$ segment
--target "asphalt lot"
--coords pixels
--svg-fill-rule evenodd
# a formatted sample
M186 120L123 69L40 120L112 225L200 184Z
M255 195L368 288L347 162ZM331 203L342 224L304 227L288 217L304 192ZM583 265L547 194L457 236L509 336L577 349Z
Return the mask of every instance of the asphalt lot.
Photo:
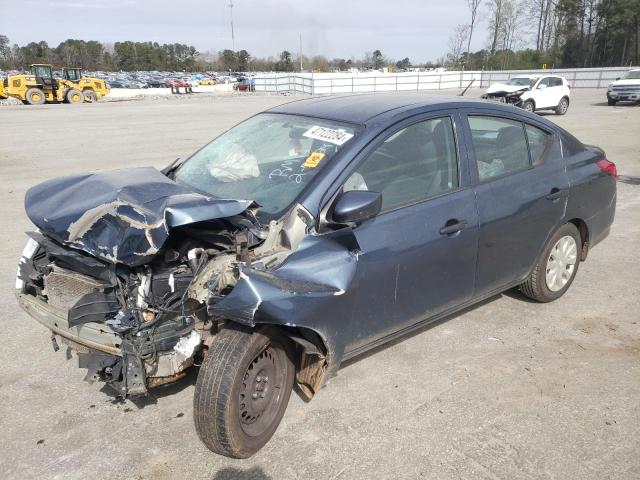
M162 167L181 155L185 156L224 129L255 112L292 99L280 96L232 96L150 100L74 106L0 107L0 201L3 223L0 229L0 365L0 476L5 479L301 479L433 478L438 479L640 479L640 184L640 106L607 107L604 90L574 90L572 104L566 117L548 116L585 142L603 147L625 181L619 183L617 216L610 237L591 252L568 293L558 301L544 305L527 302L515 292L501 295L345 366L309 405L293 394L281 427L267 446L250 460L232 460L211 454L197 438L191 417L195 376L158 392L143 403L116 402L96 384L83 383L84 372L61 351L54 353L46 330L19 309L13 296L16 262L31 227L21 204L26 188L48 178L78 172L148 165Z

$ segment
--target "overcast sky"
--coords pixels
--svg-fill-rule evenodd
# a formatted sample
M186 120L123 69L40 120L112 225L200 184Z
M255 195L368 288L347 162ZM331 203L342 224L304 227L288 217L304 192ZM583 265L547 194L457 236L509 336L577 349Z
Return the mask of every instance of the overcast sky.
M234 0L235 50L245 49L255 56L277 55L283 48L298 53L300 32L304 55L324 55L328 57L361 58L365 52L380 49L385 56L400 59L407 56L415 63L436 59L446 53L450 34L458 23L468 23L469 14L465 0ZM68 38L113 42L124 40L188 43L203 52L231 48L230 11L227 0L22 0L9 9L9 0L1 0L0 33L7 35L12 43L24 44L33 41L44 40L54 46ZM487 41L485 25L481 24L474 36L472 48L481 48Z

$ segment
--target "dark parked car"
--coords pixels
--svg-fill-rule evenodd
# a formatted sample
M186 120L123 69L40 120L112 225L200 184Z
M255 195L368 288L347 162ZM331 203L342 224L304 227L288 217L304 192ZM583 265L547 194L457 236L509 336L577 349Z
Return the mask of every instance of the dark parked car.
M166 86L166 82L164 79L158 78L152 78L146 81L147 87L148 88L161 88Z
M123 88L128 88L128 85L124 82L115 80L113 81L107 81L107 83L108 87L112 89Z
M565 294L590 249L607 236L614 217L616 197L616 168L599 148L585 145L550 121L511 106L485 102L396 94L312 98L279 106L244 121L183 161L161 171L144 168L70 176L48 181L28 190L25 201L27 214L36 227L20 259L16 284L18 301L27 312L53 332L54 349L60 340L75 350L89 378L105 381L121 395L144 395L150 389L182 378L191 366L200 365L194 400L195 425L200 438L212 451L234 457L250 457L271 438L284 414L294 383L303 397L310 400L345 360L505 290L518 286L525 296L544 303Z

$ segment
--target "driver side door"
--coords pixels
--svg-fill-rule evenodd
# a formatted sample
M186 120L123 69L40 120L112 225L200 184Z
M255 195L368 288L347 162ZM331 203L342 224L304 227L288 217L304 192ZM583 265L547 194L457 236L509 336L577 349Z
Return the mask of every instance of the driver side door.
M553 88L551 88L550 77L545 77L539 81L535 87L534 92L534 99L537 109L548 108L557 105L558 101L554 103L553 96Z
M345 355L352 355L384 341L398 332L411 329L427 319L469 300L473 296L478 236L478 219L473 189L462 187L460 171L460 150L456 137L456 115L442 115L405 124L382 136L381 140L363 156L343 186L343 190L367 190L382 193L382 211L376 216L352 228L360 249L357 270L353 280L355 308L350 324L352 330Z

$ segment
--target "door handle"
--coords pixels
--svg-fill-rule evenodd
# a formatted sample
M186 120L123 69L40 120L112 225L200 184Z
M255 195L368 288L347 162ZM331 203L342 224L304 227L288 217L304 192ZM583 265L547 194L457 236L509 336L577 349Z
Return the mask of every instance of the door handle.
M445 224L445 226L440 229L439 232L442 235L451 235L460 231L467 227L467 223L465 220L449 219Z
M555 187L551 189L550 193L546 195L546 199L551 200L555 200L560 199L563 195L563 190L559 188Z

